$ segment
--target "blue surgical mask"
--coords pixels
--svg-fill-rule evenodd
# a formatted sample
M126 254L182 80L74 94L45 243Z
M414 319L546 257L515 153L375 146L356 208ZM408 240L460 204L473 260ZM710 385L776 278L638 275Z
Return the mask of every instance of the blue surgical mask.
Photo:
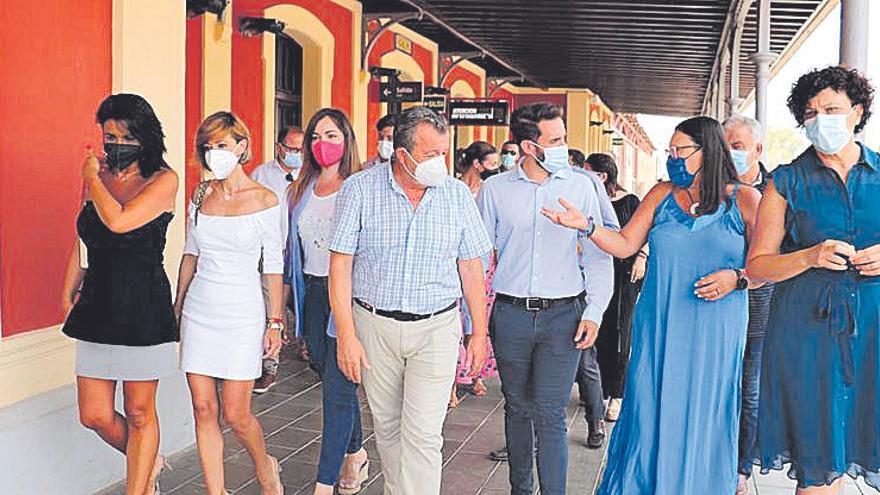
M285 166L294 169L301 168L303 161L303 157L301 152L286 152L285 156L283 160Z
M501 167L505 169L505 170L509 170L515 167L516 163L513 155L503 154L501 160Z
M827 154L835 154L842 150L849 142L852 138L852 132L847 122L848 114L819 114L814 118L804 123L804 125L807 137L818 151Z
M696 174L692 174L687 170L686 161L683 157L674 158L669 155L666 165L668 174L671 182L678 187L688 188L693 184Z
M751 166L749 162L749 155L748 151L742 150L729 150L734 164L737 171L738 176L741 176L745 174L750 170Z
M543 161L532 155L539 164L548 172L552 174L569 167L568 156L568 146L565 144L552 147L544 147L535 143L536 145L544 150L544 159Z

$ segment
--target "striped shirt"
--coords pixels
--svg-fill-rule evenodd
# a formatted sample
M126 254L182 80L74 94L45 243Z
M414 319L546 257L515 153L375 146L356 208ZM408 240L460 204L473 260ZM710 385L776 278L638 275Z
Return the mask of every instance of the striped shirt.
M466 185L449 177L439 187L429 187L415 210L393 175L391 165L380 165L352 176L345 181L337 199L335 223L329 246L331 251L354 256L351 295L379 309L420 314L430 314L446 307L462 296L457 261L478 258L489 252L492 246L472 196Z

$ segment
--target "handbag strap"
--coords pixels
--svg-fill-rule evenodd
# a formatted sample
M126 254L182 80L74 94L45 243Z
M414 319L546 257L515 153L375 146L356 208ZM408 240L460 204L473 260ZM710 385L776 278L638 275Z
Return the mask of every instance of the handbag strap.
M199 184L197 188L196 193L193 199L193 203L196 208L195 211L194 223L197 225L198 219L198 215L202 206L207 190L210 185L210 181L204 181Z

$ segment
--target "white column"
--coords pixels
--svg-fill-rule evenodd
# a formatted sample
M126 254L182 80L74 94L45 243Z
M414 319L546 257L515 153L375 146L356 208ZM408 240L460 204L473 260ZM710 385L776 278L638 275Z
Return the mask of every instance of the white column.
M777 56L770 51L770 0L760 0L758 12L758 52L752 55L752 60L756 65L756 85L755 90L756 112L756 118L762 125L766 134L767 124L767 94L770 76L769 69L769 65Z
M868 62L869 28L869 0L841 0L840 55L840 63L858 70L865 75Z
M741 17L735 25L735 32L732 37L730 47L731 58L730 62L731 66L731 78L729 84L729 97L727 102L729 110L728 114L732 115L738 111L738 107L742 104L743 99L740 96L740 62L742 42L741 44L745 18ZM747 3L751 4L751 0Z
M730 59L730 54L729 47L726 47L722 54L722 61L718 75L716 102L715 116L717 120L722 121L726 115L726 72Z

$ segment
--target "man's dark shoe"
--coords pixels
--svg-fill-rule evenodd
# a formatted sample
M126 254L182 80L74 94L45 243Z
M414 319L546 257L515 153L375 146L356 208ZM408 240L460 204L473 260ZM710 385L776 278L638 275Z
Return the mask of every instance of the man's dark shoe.
M256 394L261 394L268 391L276 384L277 376L277 366L273 369L264 369L260 378L255 381L253 392Z
M499 462L508 462L508 451L506 447L505 448L494 450L489 453L489 458L494 461ZM534 455L537 455L537 446L535 446L533 452Z
M489 458L494 461L499 462L508 462L508 451L506 447L500 449L494 450L489 453Z
M598 421L588 422L588 429L587 446L592 449L596 449L601 448L604 444L606 436L605 423L603 420L596 420Z

